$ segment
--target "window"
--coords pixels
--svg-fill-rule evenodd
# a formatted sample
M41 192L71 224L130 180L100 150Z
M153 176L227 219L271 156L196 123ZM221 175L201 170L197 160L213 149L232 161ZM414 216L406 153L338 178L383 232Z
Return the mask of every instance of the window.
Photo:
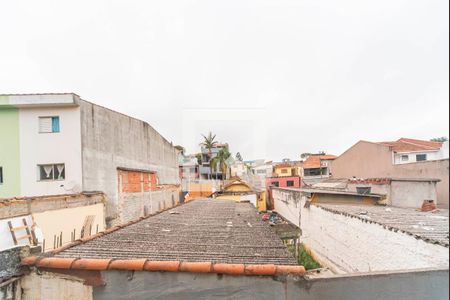
M272 182L271 184L272 186L279 187L279 182Z
M402 155L401 158L402 161L408 161L409 160L409 156L407 155Z
M39 117L39 133L56 133L60 132L60 121L58 116L54 116L52 117Z
M417 154L416 157L416 161L426 161L427 159L427 154Z
M288 170L286 169L281 169L281 173L288 173Z
M287 182L287 187L291 187L294 186L294 181L290 180L288 181Z
M41 181L49 181L64 180L65 178L65 165L63 164L49 164L47 165L38 165L38 180Z
M3 169L4 168L0 167L0 184L3 184Z

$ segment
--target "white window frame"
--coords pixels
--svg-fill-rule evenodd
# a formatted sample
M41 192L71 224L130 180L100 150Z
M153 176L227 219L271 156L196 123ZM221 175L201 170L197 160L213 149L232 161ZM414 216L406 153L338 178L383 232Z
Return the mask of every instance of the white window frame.
M38 128L39 134L49 134L60 133L61 129L60 127L61 125L61 120L60 116L56 115L52 115L54 116L39 116L38 119ZM51 121L51 131L41 131L41 120L43 119L50 119ZM53 131L53 118L58 118L59 127L59 131Z
M49 164L38 164L37 167L37 181L40 182L47 182L60 181L64 181L66 178L66 168L64 163L51 163ZM53 171L52 178L50 179L42 179L41 176L41 170L40 168L45 166L52 166L52 173ZM64 178L61 179L57 178L55 180L55 167L56 169L58 165L63 165L64 174Z

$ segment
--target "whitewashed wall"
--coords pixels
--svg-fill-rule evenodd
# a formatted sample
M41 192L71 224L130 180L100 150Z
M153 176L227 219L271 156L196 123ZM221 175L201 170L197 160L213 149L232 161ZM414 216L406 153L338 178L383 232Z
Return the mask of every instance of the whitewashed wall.
M298 224L300 219L301 223L300 227L302 231L301 241L307 245L320 259L322 263L326 262L328 267L338 272L348 273L380 271L407 270L426 268L448 268L449 264L448 249L442 246L431 244L403 233L390 231L377 224L366 223L357 218L352 218L326 211L312 204L309 208L304 208L305 200L301 199L299 192L277 189L273 189L273 195L276 211L285 218L294 224ZM302 211L299 219L299 210Z
M425 151L421 152L401 153L395 153L394 156L394 164L404 164L417 162L416 157L416 155L425 154L427 155L427 160L437 160L441 159L448 158L448 142L445 142L443 146L440 151ZM408 160L403 162L402 158L403 154L408 156Z
M20 128L20 156L21 196L32 196L66 194L72 192L77 192L81 190L82 178L81 149L81 138L80 111L78 107L57 107L53 108L22 108L19 110ZM38 164L52 164L54 163L65 163L65 180L61 181L38 181ZM60 120L60 133L39 133L39 117L44 116L59 116ZM71 188L75 187L74 191L66 191L61 185Z
M401 232L390 231L375 223L366 223L359 219L326 211L312 204L309 209L302 209L302 219L301 226L303 233L302 240L320 256L325 257L340 269L350 273L396 270L408 270L426 268L448 268L449 264L448 249L442 246L431 244Z

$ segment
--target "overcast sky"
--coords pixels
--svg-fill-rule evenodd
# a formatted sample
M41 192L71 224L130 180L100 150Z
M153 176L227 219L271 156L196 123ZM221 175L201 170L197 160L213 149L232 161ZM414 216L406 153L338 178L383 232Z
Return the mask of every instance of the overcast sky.
M449 134L449 0L327 1L240 0L236 1L71 1L12 1L0 0L0 93L74 92L85 99L147 121L173 144L183 144L189 152L197 152L202 133L215 132L220 141L229 143L233 153L240 151L244 159L263 158L277 160L286 157L297 160L302 152L326 151L337 155L359 140L394 140L400 137L428 139Z

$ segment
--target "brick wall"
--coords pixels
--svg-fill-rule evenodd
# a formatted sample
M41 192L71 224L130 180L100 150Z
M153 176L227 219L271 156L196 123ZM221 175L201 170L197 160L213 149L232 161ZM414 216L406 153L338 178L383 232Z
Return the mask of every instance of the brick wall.
M118 171L119 181L120 187L119 188L121 193L132 193L153 191L157 190L157 177L156 173L139 171L134 171L120 170Z

